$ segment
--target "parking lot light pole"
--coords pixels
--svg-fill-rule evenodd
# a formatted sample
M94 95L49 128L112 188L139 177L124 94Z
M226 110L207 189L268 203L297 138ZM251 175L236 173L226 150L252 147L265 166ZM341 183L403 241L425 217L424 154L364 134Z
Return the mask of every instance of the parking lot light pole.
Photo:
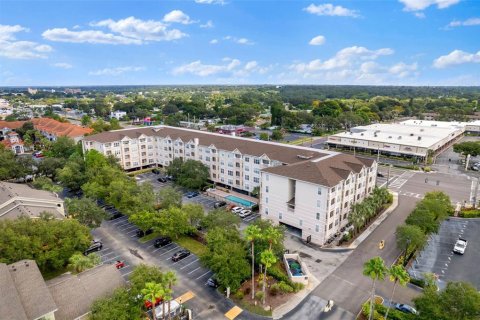
M390 170L392 166L391 164L389 165L388 165L387 180L386 185L387 190L389 186Z

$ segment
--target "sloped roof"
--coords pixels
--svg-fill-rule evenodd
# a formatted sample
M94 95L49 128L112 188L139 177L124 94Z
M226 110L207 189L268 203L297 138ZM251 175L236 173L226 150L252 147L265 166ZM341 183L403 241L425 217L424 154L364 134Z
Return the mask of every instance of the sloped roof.
M7 128L11 129L12 130L22 127L22 125L26 122L24 121L8 121L0 120L0 129Z
M26 319L30 320L37 319L51 312L57 310L57 306L54 301L48 289L35 261L31 260L22 260L9 265L0 264L0 274L2 293L0 297L0 319ZM10 280L8 278L7 273L9 274ZM10 289L4 291L4 288ZM21 304L18 304L19 300Z
M293 179L305 181L324 186L331 187L336 185L341 181L347 179L351 171L352 172L359 173L363 167L371 167L375 160L356 157L344 154L337 154L323 159L309 160L290 165L283 166L271 167L261 170L263 171L288 177Z
M218 149L232 151L236 149L241 153L259 157L265 155L270 159L276 160L287 164L299 162L309 158L317 158L326 156L329 153L309 148L282 144L273 142L260 141L256 140L194 130L165 126L149 127L104 132L86 137L84 141L94 141L103 143L119 141L126 137L131 139L135 138L139 138L142 134L148 136L169 137L173 140L180 139L184 142L192 141L198 137L200 145L207 146L213 145Z
M113 265L101 265L76 275L67 274L47 281L48 288L52 295L54 300L58 307L58 311L55 312L55 320L66 320L75 319L90 312L91 305L97 299L110 294L117 288L124 285L124 280L119 270Z
M80 126L69 123L65 123L49 118L34 118L27 121L15 121L11 122L5 121L0 121L0 128L4 128L15 129L19 128L26 122L32 122L35 129L47 132L56 136L67 136L73 138L80 137L93 132L93 129Z

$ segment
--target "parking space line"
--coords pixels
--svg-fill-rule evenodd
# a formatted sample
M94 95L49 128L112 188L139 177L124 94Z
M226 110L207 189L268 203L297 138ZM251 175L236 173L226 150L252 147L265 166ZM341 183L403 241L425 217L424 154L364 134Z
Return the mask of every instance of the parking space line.
M159 250L166 248L168 246L173 245L173 243L172 243L165 245L165 246L157 248L153 251L151 252L153 253Z
M199 260L197 257L195 260L180 268L180 270L182 270L193 263L197 262Z
M128 272L121 275L124 277L132 273L134 271L132 270Z
M132 233L132 232L135 233L138 231L136 230L129 230L129 231L124 234L127 234L128 235Z
M201 266L198 267L187 273L188 274L190 274L201 268Z
M138 228L134 225L129 224L129 225L125 227L126 226L123 226L117 229L120 231L124 231L131 230L133 228Z
M196 278L195 280L201 279L201 278L210 273L212 273L212 271L208 270L210 271L208 271L205 273Z
M171 251L176 249L177 248L179 247L177 246L159 255L159 257L162 256L167 253Z
M111 251L105 254L101 255L98 255L102 258L116 252L113 251Z
M118 255L112 258L110 258L104 261L103 263L107 263L105 262L116 260L114 259L118 258L122 256Z
M113 224L113 225L120 226L122 224L127 224L129 223L128 219L123 219L122 221L117 221L114 223ZM126 218L126 216L124 217Z

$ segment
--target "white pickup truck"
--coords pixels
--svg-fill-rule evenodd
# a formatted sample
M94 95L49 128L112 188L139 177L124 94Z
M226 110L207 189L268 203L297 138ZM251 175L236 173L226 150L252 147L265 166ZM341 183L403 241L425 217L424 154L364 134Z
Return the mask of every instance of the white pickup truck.
M466 249L468 243L467 240L460 238L456 241L456 242L454 246L453 251L456 253L462 254L463 255Z

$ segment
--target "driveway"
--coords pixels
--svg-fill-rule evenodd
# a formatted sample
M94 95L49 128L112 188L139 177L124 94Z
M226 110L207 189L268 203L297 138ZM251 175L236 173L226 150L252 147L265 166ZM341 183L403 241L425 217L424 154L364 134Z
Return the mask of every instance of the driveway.
M435 273L439 278L439 283L442 287L447 281L466 281L472 283L480 291L480 275L474 266L480 265L480 219L473 219L451 218L443 222L438 233L431 236L427 245L414 262L409 272L413 277L422 278L424 273ZM466 239L468 242L464 255L454 254L453 249L455 242L460 237Z

